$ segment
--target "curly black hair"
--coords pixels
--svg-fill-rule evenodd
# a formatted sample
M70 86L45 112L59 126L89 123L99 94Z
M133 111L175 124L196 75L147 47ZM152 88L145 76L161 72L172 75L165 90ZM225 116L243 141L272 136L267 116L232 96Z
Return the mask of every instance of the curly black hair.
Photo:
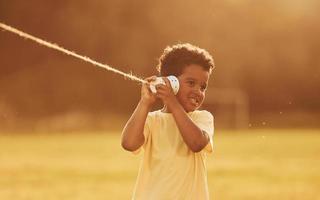
M166 47L162 55L160 56L159 61L157 68L161 76L165 76L172 75L178 76L182 74L184 68L189 65L196 64L202 66L204 70L208 71L211 75L212 70L215 68L214 61L211 55L207 51L203 49L188 43L181 43L183 44L178 44L171 46Z

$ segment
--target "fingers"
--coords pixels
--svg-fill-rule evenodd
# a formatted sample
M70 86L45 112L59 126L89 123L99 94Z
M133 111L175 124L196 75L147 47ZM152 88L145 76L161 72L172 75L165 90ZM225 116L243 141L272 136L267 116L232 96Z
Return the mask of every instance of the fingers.
M165 83L165 85L161 84L160 86L160 84L156 86L159 86L159 88L166 88L170 91L173 91L171 87L170 81L169 81L167 77L163 77L163 79Z
M147 83L143 83L142 88L143 93L148 95L149 97L150 95L153 96L154 94L152 90L152 88L150 88L151 84L149 84L157 79L157 77L155 76L149 76L151 77L146 77L148 78L144 79L146 82Z
M151 82L155 81L157 77L155 76L150 76L152 77L148 77L145 79L144 80L148 82L146 83L142 84L146 87L149 87Z
M145 80L149 83L156 80L157 76L150 76L152 77L147 77Z
M157 86L156 84L157 97L163 97L168 96L172 94L173 94L172 91L173 90L166 85L160 84L158 84Z
M143 86L148 87L149 87L150 83L150 82L155 81L157 77L155 76L150 76L152 77L148 77L144 79L147 83L143 83Z
M167 86L162 84L158 84L155 86L158 94L159 91L163 91L166 90Z
M167 77L163 77L163 79L165 82L167 86L171 88L171 86L170 82Z
M155 89L154 93L161 93L166 96L167 95L171 93L172 91L171 85L169 80L165 77L162 77L163 80L165 84L162 84L157 82L157 83L158 84L154 85ZM151 89L147 87L150 87L150 83L157 80L158 77L156 76L152 76L150 77L149 77L145 79L144 80L148 83L144 83L143 86L143 87L148 88L149 91ZM151 90L150 92L152 92Z
M160 99L163 103L164 105L168 105L171 104L171 103L176 101L176 97L173 93L171 88L167 88L169 87L165 85L161 85L157 86L157 93L155 94L156 98Z

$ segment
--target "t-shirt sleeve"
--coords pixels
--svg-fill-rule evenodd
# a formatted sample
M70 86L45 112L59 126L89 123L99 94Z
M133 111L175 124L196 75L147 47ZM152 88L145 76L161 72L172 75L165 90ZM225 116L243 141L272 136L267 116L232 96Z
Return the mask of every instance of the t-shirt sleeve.
M214 126L214 118L212 114L210 112L206 111L200 111L196 116L194 120L198 127L207 134L208 134L209 138L209 142L203 150L209 153L213 152L213 144Z
M151 124L151 118L152 118L150 113L149 113L146 119L146 121L144 125L144 131L143 129L144 139L144 144L136 150L131 153L136 154L138 154L145 145L147 141L150 138L148 138L150 133L151 127L150 128Z

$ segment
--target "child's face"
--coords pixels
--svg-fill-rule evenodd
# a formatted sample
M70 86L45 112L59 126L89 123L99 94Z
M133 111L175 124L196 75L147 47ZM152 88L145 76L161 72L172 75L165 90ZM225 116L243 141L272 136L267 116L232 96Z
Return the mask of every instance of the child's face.
M192 64L185 67L182 73L178 78L179 79L180 87L178 92L176 96L181 105L182 105L186 112L190 112L195 110L199 108L202 104L204 100L205 96L206 89L208 84L209 76L210 76L209 72L203 69L200 65Z

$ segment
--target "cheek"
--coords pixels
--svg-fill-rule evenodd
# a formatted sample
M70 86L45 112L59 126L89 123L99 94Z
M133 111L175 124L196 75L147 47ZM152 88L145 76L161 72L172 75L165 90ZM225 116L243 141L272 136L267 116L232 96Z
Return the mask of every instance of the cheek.
M187 92L186 88L180 88L176 96L178 100L180 103L184 102L188 95L188 90Z
M205 98L205 92L201 93L201 101L203 102Z
M177 100L181 103L183 101L184 97L183 93L180 91L179 91L176 96Z
M179 97L180 97L184 96L187 92L187 88L185 86L181 85L180 86L179 90L176 96Z

